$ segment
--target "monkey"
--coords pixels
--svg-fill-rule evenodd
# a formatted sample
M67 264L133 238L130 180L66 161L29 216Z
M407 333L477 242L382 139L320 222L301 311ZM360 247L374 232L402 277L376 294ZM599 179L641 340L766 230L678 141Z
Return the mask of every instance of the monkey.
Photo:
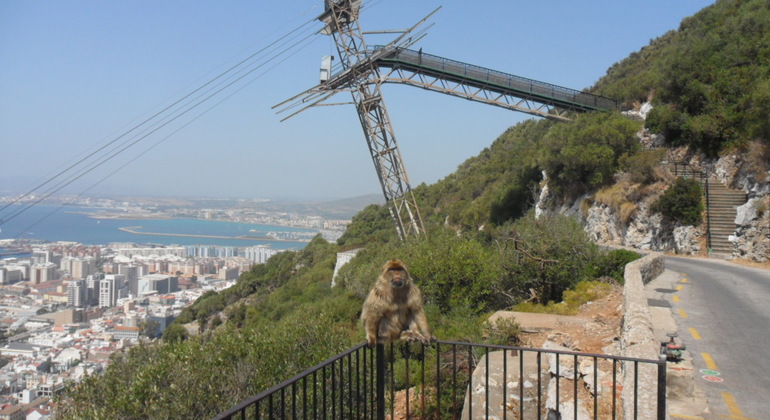
M364 303L361 316L361 320L366 333L367 344L371 347L378 343L388 343L395 340L416 341L426 344L436 340L430 331L424 310L421 292L409 274L406 265L400 260L394 259L389 261L383 266L380 274Z

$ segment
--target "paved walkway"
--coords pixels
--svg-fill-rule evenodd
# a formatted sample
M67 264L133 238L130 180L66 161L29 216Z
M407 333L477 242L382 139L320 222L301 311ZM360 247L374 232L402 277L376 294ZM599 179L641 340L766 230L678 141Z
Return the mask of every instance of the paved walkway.
M667 370L667 407L669 415L672 419L699 419L710 418L706 397L704 392L695 385L691 353L685 350L683 354L683 361L676 363L668 363ZM681 276L677 272L667 269L662 274L647 284L645 288L652 319L655 340L662 342L671 340L667 333L676 333L678 328L671 309L671 303L665 298L677 291L676 286ZM676 343L681 343L680 338L675 338Z

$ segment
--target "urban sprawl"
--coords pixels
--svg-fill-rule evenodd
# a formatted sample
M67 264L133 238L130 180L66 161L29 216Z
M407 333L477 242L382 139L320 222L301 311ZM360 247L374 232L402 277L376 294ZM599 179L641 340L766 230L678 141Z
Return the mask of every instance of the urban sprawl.
M183 309L208 290L219 291L234 285L241 274L279 252L268 245L237 247L200 245L188 246L138 245L134 243L113 243L106 245L89 245L71 242L44 243L0 238L0 246L7 254L0 257L0 337L0 418L48 418L54 395L62 391L68 381L79 381L86 375L99 374L109 363L111 354L159 337ZM335 240L349 221L325 221L320 218L281 214L256 214L243 210L209 210L186 210L186 216L319 229L327 240ZM111 211L103 213L101 217L142 214L148 217L161 215L143 208L125 206L116 212L116 203L110 202ZM179 217L181 211L164 212L164 217ZM195 326L186 326L191 334L197 333Z

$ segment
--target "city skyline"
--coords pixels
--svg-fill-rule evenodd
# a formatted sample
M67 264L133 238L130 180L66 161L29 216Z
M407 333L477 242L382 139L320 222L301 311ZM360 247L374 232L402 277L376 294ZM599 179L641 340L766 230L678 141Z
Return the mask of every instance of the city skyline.
M0 136L5 159L0 168L0 193L23 193L208 81L217 74L321 13L321 0L274 3L148 2L3 2L0 6L0 87ZM261 69L196 110L163 128L60 192L64 193L99 192L177 196L337 199L379 193L380 189L355 112L350 106L312 109L283 123L270 107L316 84L321 55L336 55L331 39L318 35L285 61L270 64ZM588 87L604 75L608 67L677 26L681 20L713 2L705 1L626 3L537 3L485 2L483 8L474 3L394 0L386 2L365 1L361 18L362 30L400 29L410 26L440 5L444 7L429 21L435 24L419 45L425 52L576 89ZM383 90L412 186L434 183L455 171L458 165L490 145L506 128L526 119L526 115L403 86L386 86ZM221 104L194 121L193 116L222 100ZM385 42L392 37L372 36L368 43ZM90 187L114 171L118 171L96 187Z

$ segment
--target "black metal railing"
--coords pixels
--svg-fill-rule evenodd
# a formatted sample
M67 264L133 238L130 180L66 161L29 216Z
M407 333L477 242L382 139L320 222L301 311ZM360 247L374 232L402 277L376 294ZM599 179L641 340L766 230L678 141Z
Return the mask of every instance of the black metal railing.
M446 58L404 48L393 48L391 52L377 59L377 63L386 67L391 66L395 63L407 64L423 71L437 72L435 76L449 78L459 77L458 82L465 83L474 81L481 82L486 88L497 87L503 92L515 91L526 96L536 96L556 105L584 111L589 110L617 110L617 102L612 99L581 91L507 73ZM371 50L376 51L384 47L374 46Z
M710 251L712 247L712 243L711 220L712 216L710 198L709 176L707 172L693 166L686 162L675 161L668 163L669 167L673 169L673 174L677 177L696 180L702 185L705 202L706 235L707 241L707 247Z
M656 418L665 420L666 370L665 360L652 360L566 351L443 341L428 346L400 343L369 348L362 343L217 415L215 419L391 419L399 418L456 419L547 419L555 413L561 418L569 412L577 419L579 411L594 419L610 419L637 418L642 410L657 412ZM644 387L645 398L640 398L640 372L647 380L654 377L658 385L654 391ZM654 408L648 407L651 398L656 400Z

